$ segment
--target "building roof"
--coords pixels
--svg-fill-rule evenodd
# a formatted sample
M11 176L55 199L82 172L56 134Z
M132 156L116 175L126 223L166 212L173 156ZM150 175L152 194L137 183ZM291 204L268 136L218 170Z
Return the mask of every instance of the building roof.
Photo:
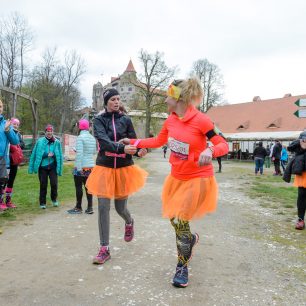
M232 133L224 133L224 135L228 141L248 141L269 140L274 141L275 139L282 140L293 140L298 138L301 132L302 131L279 131L277 132L252 132Z
M293 114L300 108L294 103L301 98L306 98L306 95L290 96L286 95L282 98L256 101L238 104L232 104L221 106L212 107L207 113L207 114L223 133L239 133L262 132L296 131L301 131L306 129L306 118L298 118Z
M125 71L126 72L135 72L136 74L136 71L133 64L131 58Z

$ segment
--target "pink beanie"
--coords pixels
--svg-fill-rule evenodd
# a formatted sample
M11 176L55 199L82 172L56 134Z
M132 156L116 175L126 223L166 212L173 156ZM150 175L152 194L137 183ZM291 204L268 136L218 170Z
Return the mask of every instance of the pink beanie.
M80 119L82 120L79 120L79 129L82 130L89 130L89 124L88 120L84 119Z
M20 125L20 123L19 119L15 118L11 118L11 122L12 124L16 124Z

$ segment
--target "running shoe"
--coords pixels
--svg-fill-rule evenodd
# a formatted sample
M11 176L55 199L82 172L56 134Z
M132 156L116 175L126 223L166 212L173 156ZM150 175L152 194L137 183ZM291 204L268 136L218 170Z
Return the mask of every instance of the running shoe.
M97 255L93 260L93 264L104 264L105 262L111 258L110 253L108 247L102 245Z
M130 242L133 239L134 235L134 221L133 218L131 224L125 224L125 232L124 239L126 242Z
M303 220L300 218L299 218L296 224L295 229L300 230L306 229L305 228L305 224L304 220Z
M176 272L174 276L172 284L176 287L184 288L188 286L188 268L187 264L184 264L178 263L176 268Z

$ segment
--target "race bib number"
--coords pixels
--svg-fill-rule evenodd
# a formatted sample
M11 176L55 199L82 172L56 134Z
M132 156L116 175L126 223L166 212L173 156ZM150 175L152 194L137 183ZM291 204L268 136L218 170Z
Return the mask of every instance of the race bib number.
M178 158L183 160L187 160L189 155L189 144L177 140L173 138L169 138L168 140L169 148L174 155Z

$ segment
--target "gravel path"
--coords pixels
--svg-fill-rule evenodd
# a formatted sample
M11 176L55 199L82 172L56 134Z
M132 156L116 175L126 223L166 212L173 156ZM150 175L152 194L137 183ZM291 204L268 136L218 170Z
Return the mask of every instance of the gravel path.
M111 207L111 253L112 259L102 266L91 265L91 261L98 249L97 214L89 215L68 215L65 211L74 204L67 204L62 208L7 228L0 237L0 305L205 305L306 305L306 277L305 254L299 249L272 242L264 237L270 230L269 225L273 220L273 215L242 193L240 177L231 175L231 164L224 164L225 173L217 174L220 192L218 212L192 223L192 229L200 234L200 241L190 266L190 276L189 287L182 289L174 288L171 283L176 263L175 235L168 221L161 218L160 199L162 184L165 176L169 171L169 165L162 157L162 152L159 150L152 153L142 163L150 173L146 187L129 199L129 208L135 219L135 239L130 243L125 243L123 239L124 223ZM304 233L292 232L296 239L306 239Z

